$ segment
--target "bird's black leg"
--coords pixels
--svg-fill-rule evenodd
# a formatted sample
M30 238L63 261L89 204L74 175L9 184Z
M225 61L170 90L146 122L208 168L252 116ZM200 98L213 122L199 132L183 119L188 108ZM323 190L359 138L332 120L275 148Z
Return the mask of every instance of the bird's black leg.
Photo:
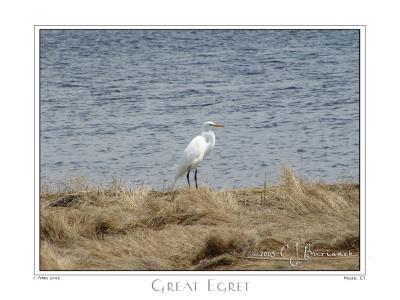
M190 167L187 173L187 177L186 175L188 183L190 189L190 180L189 179Z
M196 167L195 175L194 175L196 187L196 190L198 188L197 179L197 169Z

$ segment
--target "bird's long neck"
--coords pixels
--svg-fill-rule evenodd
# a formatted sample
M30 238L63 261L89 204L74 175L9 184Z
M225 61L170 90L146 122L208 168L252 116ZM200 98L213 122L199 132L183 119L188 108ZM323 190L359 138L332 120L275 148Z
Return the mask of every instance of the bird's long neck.
M215 144L215 135L213 131L212 130L208 130L206 131L202 131L202 136L205 138L208 145L205 155L206 155L214 148Z
M206 138L206 139L208 143L210 139L211 142L211 140L215 140L215 135L213 131L211 130L202 130L202 134L201 135Z

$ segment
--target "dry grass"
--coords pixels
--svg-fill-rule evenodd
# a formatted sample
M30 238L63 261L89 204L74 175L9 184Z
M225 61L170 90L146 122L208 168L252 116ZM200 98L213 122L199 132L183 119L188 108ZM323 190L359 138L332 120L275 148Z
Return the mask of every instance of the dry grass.
M206 187L165 192L155 192L145 186L133 192L116 184L110 188L92 188L85 186L83 191L77 188L64 192L45 192L40 195L40 239L41 243L40 260L40 270L274 270L278 269L351 270L359 269L358 251L359 247L359 186L352 184L329 185L303 182L287 169L283 169L281 185L256 189L212 191ZM355 255L351 259L333 260L323 260L316 258L291 267L287 261L246 258L256 249L262 251L278 251L287 244L293 247L296 242L303 246L308 243L316 250L352 250Z

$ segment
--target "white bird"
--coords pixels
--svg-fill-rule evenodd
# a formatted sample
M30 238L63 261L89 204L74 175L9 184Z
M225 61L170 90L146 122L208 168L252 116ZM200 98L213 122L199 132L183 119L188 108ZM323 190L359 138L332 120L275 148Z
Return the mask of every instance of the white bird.
M187 180L190 188L189 172L195 170L195 174L194 176L196 187L198 187L197 180L197 168L203 160L213 149L215 145L215 136L214 132L209 128L213 127L216 128L225 126L208 121L203 124L201 134L193 138L184 151L179 165L177 171L174 182L172 187L174 187L178 179L186 173Z

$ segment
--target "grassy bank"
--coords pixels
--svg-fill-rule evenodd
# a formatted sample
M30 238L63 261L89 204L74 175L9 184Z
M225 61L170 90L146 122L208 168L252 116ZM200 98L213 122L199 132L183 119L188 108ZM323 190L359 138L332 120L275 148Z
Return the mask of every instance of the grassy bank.
M251 189L229 190L211 190L204 186L199 189L182 189L166 192L156 192L144 187L132 192L118 185L111 188L77 190L59 193L43 192L40 198L40 270L357 270L359 266L359 186L352 184L342 184L332 185L303 182L292 174L290 170L283 169L280 185ZM288 261L289 257L296 257L295 242L299 245L299 260L304 258L303 251L306 244L315 253L343 253L351 251L351 255L346 257L317 257L298 261L292 267Z

